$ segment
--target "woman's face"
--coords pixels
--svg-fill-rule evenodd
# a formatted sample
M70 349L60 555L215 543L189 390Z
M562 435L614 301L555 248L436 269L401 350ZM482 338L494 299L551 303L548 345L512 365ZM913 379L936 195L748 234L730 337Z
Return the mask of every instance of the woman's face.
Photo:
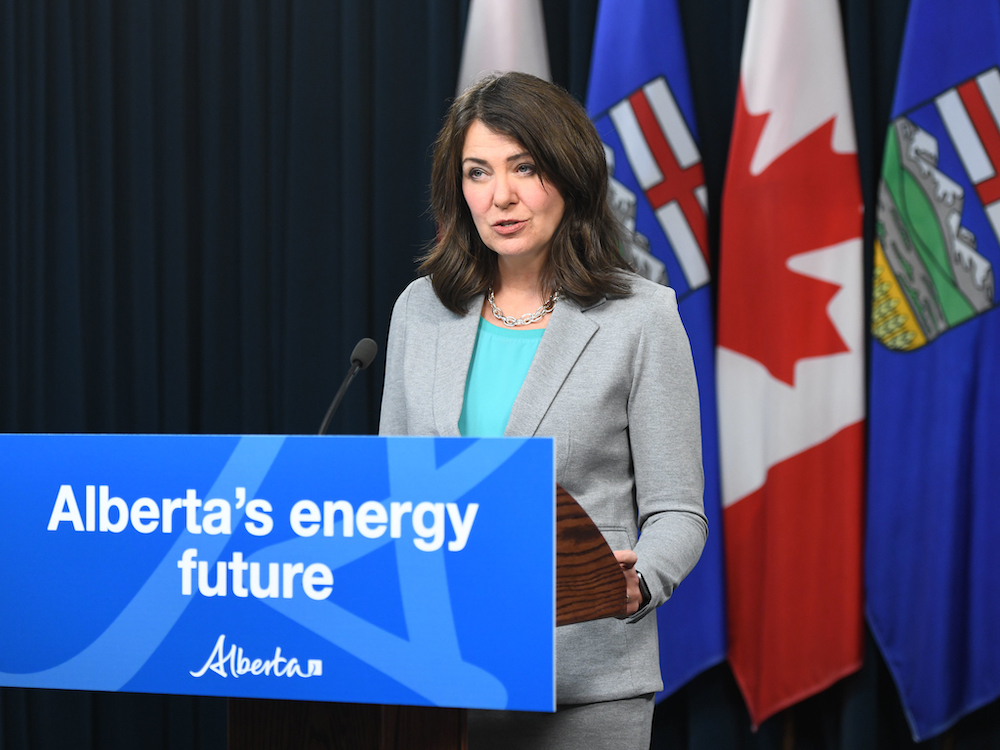
M482 242L505 259L545 264L555 231L564 215L565 205L563 197L551 182L542 183L533 159L521 144L507 136L492 131L477 119L470 126L466 135L462 155L462 179L463 193Z

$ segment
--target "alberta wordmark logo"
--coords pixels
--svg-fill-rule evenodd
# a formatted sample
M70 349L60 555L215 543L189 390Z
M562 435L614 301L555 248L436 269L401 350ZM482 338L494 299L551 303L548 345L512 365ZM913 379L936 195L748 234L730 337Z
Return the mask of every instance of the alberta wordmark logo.
M316 677L322 675L322 659L307 659L305 672L298 658L287 658L282 655L280 646L275 647L273 657L265 659L246 656L242 647L232 644L227 647L225 634L220 634L209 657L199 670L189 672L193 677L200 678L210 670L222 677L239 677L243 675L285 677Z

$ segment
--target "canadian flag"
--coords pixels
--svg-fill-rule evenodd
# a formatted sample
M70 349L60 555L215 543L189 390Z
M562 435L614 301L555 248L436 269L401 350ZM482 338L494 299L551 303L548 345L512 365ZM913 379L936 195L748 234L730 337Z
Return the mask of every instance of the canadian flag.
M741 78L722 205L718 301L717 377L729 627L729 659L755 726L772 714L820 690L861 666L863 643L862 606L862 518L865 398L862 269L862 201L840 17L837 0L751 0L741 64Z

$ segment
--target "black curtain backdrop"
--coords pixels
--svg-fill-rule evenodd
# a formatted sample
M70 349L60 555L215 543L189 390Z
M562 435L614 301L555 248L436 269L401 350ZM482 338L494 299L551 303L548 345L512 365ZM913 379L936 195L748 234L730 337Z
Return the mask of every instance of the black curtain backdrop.
M391 304L414 273L414 262L435 233L426 211L431 145L455 86L468 0L0 0L0 432L314 433L360 336L384 343ZM657 708L654 748L722 748L904 748L912 746L893 683L870 641L863 671L768 721L754 734L727 666L710 669ZM6 689L0 690L0 749L225 748L225 702L221 699ZM717 250L719 205L735 99L748 0L680 0L709 192L711 245ZM873 201L908 0L842 0L870 246ZM585 99L597 0L545 0L553 77L581 100ZM357 380L330 429L344 434L376 431L383 359ZM995 702L920 747L950 750L1000 747L1000 709Z

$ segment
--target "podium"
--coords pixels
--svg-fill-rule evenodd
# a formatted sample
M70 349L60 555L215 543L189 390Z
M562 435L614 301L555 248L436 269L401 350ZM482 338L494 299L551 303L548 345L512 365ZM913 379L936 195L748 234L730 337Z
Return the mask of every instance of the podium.
M555 625L619 614L624 604L624 578L603 538L574 500L555 490L553 439L467 438L127 435L0 435L0 564L19 571L0 592L0 686L224 696L231 699L231 747L335 746L344 737L352 747L461 746L465 708L553 711Z
M228 704L228 750L275 750L305 747L336 750L466 750L466 709L455 708L278 701L230 698ZM562 625L619 615L623 612L626 592L625 580L610 547L585 511L561 486L556 487L556 623Z

